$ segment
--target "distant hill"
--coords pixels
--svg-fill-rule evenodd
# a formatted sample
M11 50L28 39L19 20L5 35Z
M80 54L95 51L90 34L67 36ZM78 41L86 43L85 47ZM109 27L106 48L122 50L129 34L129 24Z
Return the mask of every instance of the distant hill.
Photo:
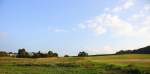
M150 46L148 46L134 50L122 50L116 53L117 54L150 54Z

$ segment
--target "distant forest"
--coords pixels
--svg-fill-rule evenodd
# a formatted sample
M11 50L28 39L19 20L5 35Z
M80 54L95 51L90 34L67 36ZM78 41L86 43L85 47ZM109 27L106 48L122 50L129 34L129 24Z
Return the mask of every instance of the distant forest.
M150 54L150 46L148 46L134 50L122 50L118 52L115 53L118 54Z
M58 57L58 53L54 53L53 51L48 51L47 53L43 53L39 51L37 52L27 52L25 48L21 48L23 49L18 49L18 52L17 53L2 51L0 51L0 57L10 57L23 58L41 58L54 57ZM82 51L80 52L79 52L77 56L82 57L88 56L88 53L83 51ZM64 57L68 57L70 56L66 54L65 56L64 54Z

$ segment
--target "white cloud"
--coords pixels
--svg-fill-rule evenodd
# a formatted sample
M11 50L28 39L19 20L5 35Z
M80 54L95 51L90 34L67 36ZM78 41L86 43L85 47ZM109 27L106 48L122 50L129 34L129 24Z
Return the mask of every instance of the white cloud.
M132 33L133 28L132 28L131 24L123 20L117 16L108 14L103 17L105 18L100 18L104 20L103 23L104 24L106 24L104 25L108 28L106 29L111 29L112 32L122 35L127 35L131 33Z
M150 9L150 5L145 5L144 7L144 11L148 11L149 13Z
M126 1L123 5L122 7L125 9L127 9L134 5L135 0L126 0Z
M95 29L95 32L99 35L100 35L106 32L106 29L101 26L97 26Z
M93 19L88 20L82 23L82 29L91 31L95 33L100 36L104 34L110 36L117 37L118 42L113 42L116 44L110 44L113 45L116 49L113 51L118 51L118 49L132 49L137 48L148 45L150 42L150 9L150 5L137 5L137 10L136 7L136 1L138 0L123 0L124 3L117 5L113 8L106 8L104 9L104 13L101 13L101 15L97 16ZM95 53L98 52L113 52L109 50L100 49L96 48L94 49L89 49L88 51ZM133 9L134 8L136 9Z
M79 24L78 27L82 29L85 29L86 27L87 26L83 24Z
M135 0L121 0L121 3L112 9L112 12L118 12L126 10L133 6L135 2Z
M127 15L122 15L112 14L113 11L117 9L119 9L119 11L124 10L129 11L126 9L128 9L135 4L135 0L123 0L124 4L120 3L123 5L118 5L110 10L110 8L106 8L107 10L109 9L109 13L104 13L99 16L97 16L93 19L83 22L85 23L80 23L82 24L82 28L90 30L98 34L99 35L101 35L108 32L108 30L117 35L118 36L126 36L130 37L141 36L146 35L144 36L150 37L149 33L150 31L150 13L149 15L150 10L150 6L148 5L144 5L140 10L140 12L130 13L127 12L126 14L130 14L131 16L124 18L122 18L122 16L126 16ZM119 12L114 12L117 13Z
M98 17L93 20L89 20L84 23L80 24L79 25L80 28L83 29L87 29L92 31L99 35L103 34L107 31L106 30L102 25L100 25L102 22L101 18L100 20L99 17Z

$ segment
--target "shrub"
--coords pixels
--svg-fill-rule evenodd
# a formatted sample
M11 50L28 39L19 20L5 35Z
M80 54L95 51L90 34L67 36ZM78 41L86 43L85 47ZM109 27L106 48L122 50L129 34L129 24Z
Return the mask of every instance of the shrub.
M0 57L7 56L8 56L8 53L4 51L0 51Z
M88 56L88 53L87 53L83 51L81 52L79 52L78 55L80 57Z
M21 49L20 50L19 48L18 53L16 57L21 58L25 58L30 57L28 53L29 52L25 52L27 51L23 48Z
M69 55L64 55L64 57L69 57Z

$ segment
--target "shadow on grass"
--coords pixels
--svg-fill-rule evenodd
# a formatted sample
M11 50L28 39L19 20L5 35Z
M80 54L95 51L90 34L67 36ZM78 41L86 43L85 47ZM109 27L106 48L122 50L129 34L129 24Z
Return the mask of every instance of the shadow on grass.
M98 64L94 63L96 64L92 63L87 63L83 64L77 63L57 63L53 64L16 64L16 66L32 66L45 67L49 67L56 68L54 67L61 68L61 67L68 68L78 68L89 69L93 70L91 69L95 70L93 69L98 70L102 70L104 71L100 74L150 74L150 73L142 70L133 65L122 66L110 64Z
M135 66L133 65L128 65L124 67L111 64L106 64L105 67L104 67L106 71L111 71L113 73L111 74L115 73L114 74L118 73L127 74L150 74L150 73L146 72L142 70L141 70Z

